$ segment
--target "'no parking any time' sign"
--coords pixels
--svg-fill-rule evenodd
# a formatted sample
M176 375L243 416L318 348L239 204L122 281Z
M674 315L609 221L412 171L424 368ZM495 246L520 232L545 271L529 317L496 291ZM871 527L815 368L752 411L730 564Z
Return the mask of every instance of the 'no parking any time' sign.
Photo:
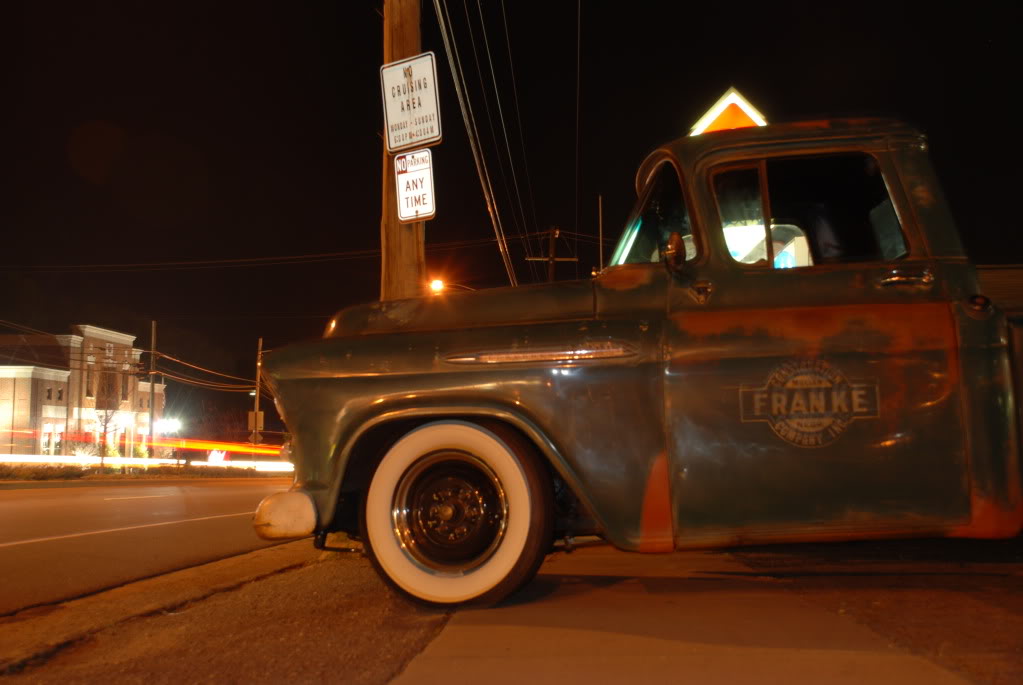
M432 158L430 148L395 155L395 173L399 221L403 223L421 221L432 218L435 214L433 187Z

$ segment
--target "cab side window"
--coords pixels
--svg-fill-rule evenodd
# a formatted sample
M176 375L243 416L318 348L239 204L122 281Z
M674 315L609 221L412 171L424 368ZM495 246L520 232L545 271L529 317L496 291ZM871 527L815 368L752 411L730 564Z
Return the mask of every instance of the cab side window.
M742 263L785 268L810 266L817 264L896 260L907 256L907 249L900 224L876 161L872 156L860 152L836 155L769 159L743 168L731 168L715 173L713 183L726 244L733 259ZM765 213L772 218L765 223Z
M609 263L612 266L630 263L648 263L661 261L664 249L672 232L677 232L682 236L686 249L686 260L694 259L697 253L689 215L678 174L670 163L663 163L656 171L629 220Z

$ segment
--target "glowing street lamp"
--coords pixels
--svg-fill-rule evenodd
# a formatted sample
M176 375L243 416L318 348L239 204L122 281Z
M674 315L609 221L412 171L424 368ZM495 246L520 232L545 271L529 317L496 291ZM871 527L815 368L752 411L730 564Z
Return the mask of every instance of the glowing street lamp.
M175 433L181 430L182 424L181 420L176 418L161 418L155 422L155 430L159 433Z
M432 294L437 295L443 293L446 289L457 288L469 291L473 291L477 289L465 285L454 283L447 283L440 279L433 279L429 285Z

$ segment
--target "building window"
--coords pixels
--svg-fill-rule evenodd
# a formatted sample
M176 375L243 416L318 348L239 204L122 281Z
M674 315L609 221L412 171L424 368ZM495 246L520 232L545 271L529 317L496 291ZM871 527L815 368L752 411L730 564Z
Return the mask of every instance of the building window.
M87 365L86 369L85 388L85 395L90 398L94 396L93 387L93 366L91 360Z
M121 400L128 400L129 396L129 374L127 370L122 371L121 396Z
M58 401L62 401L63 400L63 396L64 390L61 388L62 389L58 389L57 399Z
M113 343L105 343L105 355L106 359L112 360L114 356L114 347Z
M104 370L100 372L99 385L96 405L97 409L112 410L118 409L119 402L117 384L117 375L115 371Z
M52 388L47 388L46 393L46 399L48 400L52 400Z

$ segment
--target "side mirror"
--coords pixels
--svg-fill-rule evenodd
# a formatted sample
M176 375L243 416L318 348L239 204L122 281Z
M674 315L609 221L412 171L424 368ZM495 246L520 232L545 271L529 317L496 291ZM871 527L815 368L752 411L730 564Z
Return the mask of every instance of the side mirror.
M678 274L683 271L686 260L686 248L682 236L677 232L672 232L668 238L666 246L664 250L664 258L667 269L673 273Z

